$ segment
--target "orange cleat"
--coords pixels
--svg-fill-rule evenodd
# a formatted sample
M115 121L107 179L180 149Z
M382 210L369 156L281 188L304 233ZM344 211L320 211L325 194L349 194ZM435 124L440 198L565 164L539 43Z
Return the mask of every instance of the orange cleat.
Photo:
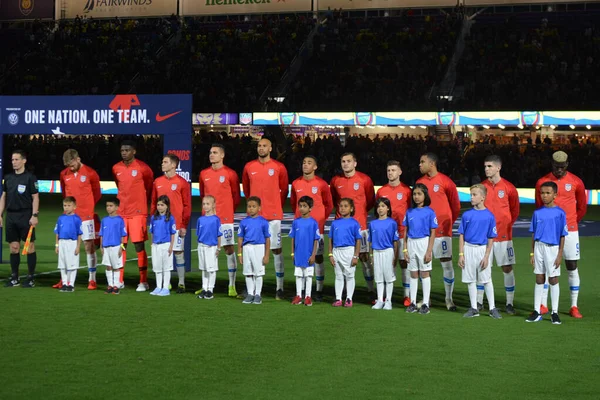
M404 297L403 303L405 307L407 307L411 305L411 301L409 297Z
M541 305L540 308L540 314L543 315L547 314L549 311L547 307L548 306Z
M296 305L300 305L302 304L302 300L300 296L295 296L294 299L293 299L291 304Z
M56 284L52 286L52 288L59 289L61 289L63 285L62 280L60 281Z
M93 281L89 281L88 288L88 290L95 290L97 289L97 285L95 281L91 280Z
M574 318L579 319L583 318L582 314L579 311L577 306L573 306L572 308L571 306L570 313L569 311L570 316Z
M304 305L307 306L312 306L312 300L310 296L307 296L304 300Z

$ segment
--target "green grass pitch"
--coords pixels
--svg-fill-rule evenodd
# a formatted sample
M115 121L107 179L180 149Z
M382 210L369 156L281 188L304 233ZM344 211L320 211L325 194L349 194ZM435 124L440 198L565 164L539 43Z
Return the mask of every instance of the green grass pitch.
M361 273L357 270L357 295L354 309L331 308L329 301L333 293L333 268L326 269L326 301L310 308L274 300L274 268L268 265L262 306L247 305L226 296L227 274L223 255L214 300L199 300L190 293L161 298L135 292L137 269L135 261L126 264L127 287L119 297L86 290L87 270L80 270L75 293L61 293L49 287L59 279L58 272L38 276L36 289L0 288L0 340L2 352L0 399L176 398L183 399L397 399L402 398L459 399L598 399L600 390L600 311L600 276L597 271L600 252L597 238L583 237L582 244L580 309L585 319L576 321L567 315L570 302L566 272L561 278L561 326L552 325L547 316L543 322L528 325L524 320L532 307L534 279L528 260L530 239L516 239L516 316L503 315L502 321L486 317L462 319L469 298L456 266L455 300L460 313L445 311L440 262L434 261L431 315L406 314L399 303L403 294L400 282L396 284L394 311L371 311ZM42 211L37 231L38 273L56 271L52 229L60 210L60 198L48 195L42 197ZM493 269L497 304L503 307L505 299L501 270ZM295 286L290 258L286 255L286 296L294 295ZM189 291L197 289L201 281L194 254L193 272L186 276ZM0 264L0 280L9 277L10 265ZM591 209L586 219L598 219L598 209ZM104 269L99 268L99 283L105 285ZM242 275L238 273L238 292L244 287ZM4 259L8 260L8 248L4 242ZM289 242L286 238L284 252L289 255ZM26 271L25 256L20 271ZM532 215L527 208L522 216Z

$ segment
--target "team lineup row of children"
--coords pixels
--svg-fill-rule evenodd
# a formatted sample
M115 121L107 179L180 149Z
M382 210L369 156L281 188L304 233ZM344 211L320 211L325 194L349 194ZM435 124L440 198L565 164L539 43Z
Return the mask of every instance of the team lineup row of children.
M495 217L484 205L487 189L479 183L470 188L472 209L464 212L459 228L459 265L462 271L462 281L467 284L471 306L464 317L479 317L477 306L477 285L483 285L489 304L490 316L496 319L502 318L495 304L491 272L493 240L497 235ZM541 320L540 307L544 282L547 274L551 286L552 306L552 322L559 325L558 309L560 264L566 231L566 217L564 211L553 203L558 190L554 182L545 182L541 188L541 196L544 206L533 213L530 230L533 234L531 260L536 278L534 311L526 321L535 322ZM403 252L410 272L410 303L405 312L429 314L431 284L432 252L437 224L435 212L429 207L431 202L426 185L418 184L413 189L412 208L407 211L403 224L407 230L404 240ZM361 244L360 224L354 219L354 204L352 199L344 198L339 203L340 218L332 222L329 235L329 259L335 270L335 296L334 307L352 307L355 284L355 272ZM240 222L238 232L238 258L243 267L247 294L243 304L260 304L265 266L269 261L270 235L268 221L260 216L261 198L250 197L247 202L247 217ZM370 222L369 231L377 290L377 300L372 309L392 310L391 304L399 246L398 225L391 217L391 205L387 198L379 198L374 206L377 219ZM311 291L315 259L322 235L316 221L310 215L314 200L307 195L297 201L301 216L294 220L289 234L292 244L297 293L291 304L312 305ZM169 286L173 264L172 256L176 227L175 221L170 212L168 196L157 198L156 211L149 222L152 235L152 261L157 285L150 295L165 296L170 294ZM202 201L203 215L197 221L199 267L202 272L202 289L198 297L212 300L221 245L220 219L215 215L215 198L206 195ZM81 241L81 220L74 212L76 206L74 197L66 197L63 202L64 214L59 217L56 227L56 250L63 282L67 282L62 291L73 291ZM107 216L102 220L99 234L101 250L106 271L108 286L106 293L119 294L119 274L122 267L122 238L127 236L124 222L118 214L119 200L114 198L106 202ZM422 283L422 305L417 307L417 294L419 277ZM346 291L346 300L342 301L344 286Z

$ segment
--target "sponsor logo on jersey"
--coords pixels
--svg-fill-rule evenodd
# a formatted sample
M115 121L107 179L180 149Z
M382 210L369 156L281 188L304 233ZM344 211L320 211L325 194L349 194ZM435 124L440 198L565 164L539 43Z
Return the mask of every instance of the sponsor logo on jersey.
M311 189L311 191L313 194L317 194L318 190L318 188L313 186Z
M18 188L17 189L19 194L23 194L25 192L26 188L26 186L24 185L18 185Z
M134 177L136 177L138 172L137 170L132 170L131 175Z
M82 175L80 178L80 180L82 183L86 182L86 176Z
M570 190L571 192L572 186L572 185L567 183L566 185L565 183L565 190L569 192Z
M359 189L360 186L359 183L354 183L353 187L355 191Z
M500 198L504 198L505 194L506 193L502 190L499 190L498 193L498 197Z
M274 169L269 169L268 172L269 176L273 176L275 172Z
M226 182L225 181L225 176L220 176L219 178L219 182L222 183Z
M437 192L441 189L440 188L439 184L435 184L433 187L433 191L436 192Z
M171 186L171 190L174 191L177 189L177 184L172 184Z

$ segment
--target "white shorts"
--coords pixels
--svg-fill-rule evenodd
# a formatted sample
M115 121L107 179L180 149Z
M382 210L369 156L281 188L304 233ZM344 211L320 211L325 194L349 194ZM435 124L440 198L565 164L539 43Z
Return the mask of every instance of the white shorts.
M122 268L122 257L119 256L120 245L115 246L104 247L104 253L102 259L102 264L113 269L118 269Z
M573 261L581 259L580 258L579 234L578 231L569 231L567 237L566 235L564 244L563 253L563 258L566 260Z
M173 255L168 255L168 250L170 246L170 242L157 244L153 243L151 247L152 261L153 272L165 272L173 270Z
M497 267L498 266L512 266L516 264L516 259L514 251L513 240L507 240L509 241L495 242L493 244L493 252Z
M89 240L93 240L96 238L95 231L95 227L94 220L85 220L87 221L82 221L81 227L82 233L82 240L85 241Z
M294 276L299 277L303 277L305 278L314 276L314 267L300 268L302 267L295 267L295 269Z
M221 225L221 233L222 231L221 244L223 246L232 246L235 244L234 231L234 224L225 224Z
M471 283L475 282L478 284L484 284L492 281L492 253L490 253L488 260L488 264L485 269L481 270L480 263L485 255L487 245L472 245L465 242L464 251L464 257L465 265L463 270L462 268L462 283Z
M407 243L409 259L408 260L408 265L407 267L409 271L432 271L432 262L426 263L424 262L425 256L427 249L429 243L430 237L422 237L424 238L413 239L409 238Z
M262 262L265 254L265 244L247 244L243 246L243 275L248 276L265 276L265 267Z
M184 249L185 237L181 238L179 235L179 230L175 233L174 240L173 251L176 252L180 252L184 251ZM189 232L185 234L189 234Z
M370 249L369 245L368 236L368 230L362 230L360 231L361 239L360 253L368 253Z
M273 220L269 221L269 231L271 236L270 239L270 249L281 249L281 220Z
M332 254L335 261L334 267L336 276L343 276L349 278L353 278L355 275L356 267L351 264L353 259L354 253L354 246L347 247L339 247L333 248Z
M557 245L550 245L537 241L534 246L534 274L545 275L548 277L557 277L561 275L560 270L561 272L560 265L558 269L553 266L558 254L559 246Z
M75 251L77 248L77 240L65 239L59 239L58 256L58 269L74 270L79 268L79 255L75 255Z
M404 247L404 238L400 238L398 241L398 258L400 261L404 261L405 260L404 251L403 253Z
M394 248L389 248L384 250L373 250L374 277L375 283L390 283L396 280L394 264Z
M318 246L317 250L316 255L321 255L321 257L324 253L324 240L322 235L318 242Z
M452 258L452 237L437 237L434 239L433 254L433 258L439 259L444 258Z
M217 246L208 246L202 243L198 243L198 252L199 270L203 271L212 272L218 271L218 265Z

